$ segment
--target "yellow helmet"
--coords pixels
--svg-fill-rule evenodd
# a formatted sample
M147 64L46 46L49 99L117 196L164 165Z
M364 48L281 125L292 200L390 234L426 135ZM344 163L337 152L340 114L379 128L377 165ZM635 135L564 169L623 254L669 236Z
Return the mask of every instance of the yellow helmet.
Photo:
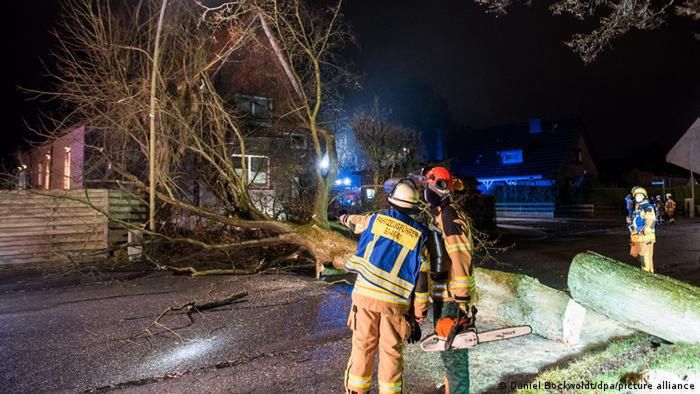
M633 197L637 194L641 194L646 198L648 198L648 194L646 190L642 187L638 186L634 186L636 187L633 187L630 193L632 196Z

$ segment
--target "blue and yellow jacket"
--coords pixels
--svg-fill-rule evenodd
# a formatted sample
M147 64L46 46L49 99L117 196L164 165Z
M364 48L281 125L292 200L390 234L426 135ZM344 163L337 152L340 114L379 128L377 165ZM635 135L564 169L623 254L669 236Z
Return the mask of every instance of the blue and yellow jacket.
M350 215L346 220L354 229L354 233L361 233L356 254L345 263L346 271L357 273L357 279L353 290L354 294L402 307L408 307L421 269L422 258L421 254L426 245L428 229L408 216L394 209L390 209L369 215Z
M656 215L654 205L647 201L645 201L636 206L636 207L632 214L632 218L630 227L631 235L632 242L655 242L655 231Z

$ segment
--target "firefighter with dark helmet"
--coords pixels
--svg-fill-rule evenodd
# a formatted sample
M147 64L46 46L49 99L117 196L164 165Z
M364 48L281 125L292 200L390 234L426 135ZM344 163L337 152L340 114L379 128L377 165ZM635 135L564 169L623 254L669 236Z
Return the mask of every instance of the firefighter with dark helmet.
M403 393L403 343L411 337L412 329L410 311L416 284L421 276L426 276L420 266L427 264L422 259L429 230L412 217L419 212L420 196L416 183L409 179L402 179L394 186L388 195L389 209L368 215L342 215L338 220L360 236L356 253L345 264L345 270L358 274L352 293L352 305L348 323L352 331L352 351L345 373L344 382L347 393L368 393L371 389L375 354L380 355L377 374L379 393ZM419 340L420 333L416 331Z
M464 189L461 180L455 178L447 168L440 166L424 169L423 174L424 188L424 198L430 207L433 218L433 226L429 243L430 269L430 295L433 301L433 315L436 331L444 322L448 323L463 315L468 315L476 295L472 264L472 242L469 222L466 217L452 201L452 191ZM452 349L440 353L445 371L445 393L469 394L469 358L467 349ZM437 245L431 242L433 237L437 238ZM417 312L424 309L416 307ZM427 296L425 302L427 306Z
M642 270L654 273L653 258L653 251L656 240L655 232L656 220L656 214L654 205L650 203L646 189L635 185L630 192L633 198L635 203L629 228L630 230L631 244L630 255L639 259Z

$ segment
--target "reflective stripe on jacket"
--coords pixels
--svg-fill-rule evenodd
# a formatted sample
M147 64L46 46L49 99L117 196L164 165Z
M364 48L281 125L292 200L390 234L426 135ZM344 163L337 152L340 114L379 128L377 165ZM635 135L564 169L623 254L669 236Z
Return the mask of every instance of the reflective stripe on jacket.
M635 208L632 216L632 220L630 228L631 232L631 240L634 242L655 242L655 228L656 218L655 207L647 201L640 204Z
M394 209L390 209L371 215L368 219L362 220L364 229L360 237L356 254L346 262L345 267L347 271L357 273L358 277L353 292L364 296L391 303L403 305L408 305L421 268L421 252L424 248L428 230L423 226L408 216Z

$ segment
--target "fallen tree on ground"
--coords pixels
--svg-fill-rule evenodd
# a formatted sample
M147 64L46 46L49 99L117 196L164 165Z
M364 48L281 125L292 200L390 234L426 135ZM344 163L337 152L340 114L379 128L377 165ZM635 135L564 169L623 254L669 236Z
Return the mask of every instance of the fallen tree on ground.
M338 165L334 126L341 111L337 100L339 86L351 82L340 57L345 44L353 40L350 29L343 20L340 0L331 8L309 6L303 1L229 1L210 9L200 2L173 2L149 0L128 8L106 0L88 3L75 0L66 8L57 33L56 70L47 70L57 88L52 92L30 92L59 102L67 110L45 120L47 130L36 130L50 142L63 138L68 124L86 124L81 178L96 186L125 189L136 199L149 201L149 223L126 223L105 212L111 223L133 230L143 230L147 254L154 250L147 244L158 243L221 251L283 248L292 245L304 250L311 257L305 262L319 271L323 263L339 261L354 250L354 243L333 231L328 221L329 194L335 183ZM257 152L264 157L275 156L275 160L254 166L252 156L273 134L276 139L289 138L288 129L302 134L309 151L293 152L293 160L281 162L278 150ZM239 92L253 89L276 99L274 105L248 104L267 108L271 130L245 111ZM256 181L271 183L273 163L276 176L285 186L297 177L298 191L273 193L274 200L269 204L254 190ZM217 238L198 230L197 225L254 234L248 239ZM151 259L166 264L179 255L164 253ZM303 206L303 214L287 207L282 216L274 205ZM253 67L263 62L268 68ZM87 199L77 199L92 207Z
M654 335L671 342L690 343L700 343L700 288L662 275L652 274L607 257L591 252L579 254L574 258L569 272L568 283L573 299L590 309L632 328Z
M612 338L630 335L635 332L595 312L587 310L574 302L566 293L541 284L537 279L523 275L478 268L475 271L479 299L476 303L479 310L477 318L484 321L508 325L530 325L534 333L543 337L572 345L600 343Z

